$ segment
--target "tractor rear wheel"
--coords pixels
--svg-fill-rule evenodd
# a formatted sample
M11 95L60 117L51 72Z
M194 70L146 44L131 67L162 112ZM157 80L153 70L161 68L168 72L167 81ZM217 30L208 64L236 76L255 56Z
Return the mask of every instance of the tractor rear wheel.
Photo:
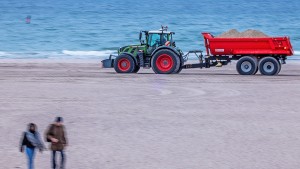
M272 57L264 57L266 58L262 58L259 63L259 69L262 75L269 75L267 76L277 75L281 69L281 65L280 65L279 61Z
M168 74L177 73L180 69L181 64L179 56L172 51L167 49L161 49L161 50L155 53L152 58L151 63L152 68L155 73L160 74Z
M117 73L134 73L135 69L136 71L136 66L134 61L132 57L128 55L123 54L119 56L115 59L114 64L114 68Z
M257 59L256 61L253 57L245 56L241 58L240 58L237 63L236 65L236 69L239 74L244 75L252 75L256 73L257 69Z
M174 72L178 74L182 71L182 68L183 70L182 64L177 72Z
M182 57L180 59L180 66L177 72L174 72L178 74L182 71L184 65L184 61Z

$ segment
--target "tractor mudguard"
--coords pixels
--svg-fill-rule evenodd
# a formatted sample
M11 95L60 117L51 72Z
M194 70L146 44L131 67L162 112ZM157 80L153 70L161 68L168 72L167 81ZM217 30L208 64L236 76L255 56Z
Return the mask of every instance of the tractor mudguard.
M172 51L177 54L177 55L181 57L181 55L178 51L171 47L167 46L161 46L157 48L152 52L151 56L152 56L158 51L162 49L168 49Z
M181 54L175 49L171 47L167 46L161 46L159 47L152 52L151 56L154 56L155 53L162 49L168 49L172 51L179 56L181 62L181 66L183 66L184 60Z
M125 52L118 54L121 55L123 54L131 56L134 60L136 64L137 65L138 65L138 61L136 56L135 58L131 53Z

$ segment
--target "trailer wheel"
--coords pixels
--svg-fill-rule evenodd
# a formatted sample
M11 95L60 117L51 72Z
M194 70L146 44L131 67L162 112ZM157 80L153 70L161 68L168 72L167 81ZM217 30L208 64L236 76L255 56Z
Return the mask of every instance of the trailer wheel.
M255 60L255 58L247 56L240 58L237 63L236 65L236 69L239 74L244 75L252 75L256 73L257 71L257 60Z
M278 75L280 73L282 65L279 59L275 59L277 60L279 64L279 68L275 75Z
M276 73L277 76L281 70L282 65L281 64L279 61L279 68L277 72Z
M256 68L256 70L253 75L254 75L258 72L258 68Z
M275 58L271 57L264 57L266 58L262 58L259 63L259 69L262 75L269 75L267 76L277 75L279 72L281 68L281 65L280 64Z
M180 60L178 56L172 51L167 49L161 49L161 50L155 53L152 58L151 63L153 71L158 74L166 74L177 73L179 70L181 63L180 65Z
M257 57L252 56L252 57L255 61L256 69L254 73L251 75L254 75L258 72L259 68L258 70L258 65L259 61Z
M132 57L128 55L126 55L124 54L119 56L115 59L114 64L114 68L117 73L133 73L135 71L136 67L135 63Z

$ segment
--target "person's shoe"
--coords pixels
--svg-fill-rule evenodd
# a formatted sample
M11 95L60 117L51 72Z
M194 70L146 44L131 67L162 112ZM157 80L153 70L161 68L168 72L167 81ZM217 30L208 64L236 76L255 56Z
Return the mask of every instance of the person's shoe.
M220 62L218 62L216 66L217 67L222 67L222 63Z

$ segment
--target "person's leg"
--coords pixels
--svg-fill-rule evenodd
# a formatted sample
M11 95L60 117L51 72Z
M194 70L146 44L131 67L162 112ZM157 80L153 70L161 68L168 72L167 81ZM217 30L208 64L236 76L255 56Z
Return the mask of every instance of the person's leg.
M56 169L56 151L52 151L52 168L55 169Z
M34 148L27 148L26 146L26 153L28 157L28 167L29 169L33 169L34 168L33 164L34 154Z
M65 168L65 155L63 150L60 151L61 155L61 159L60 168L63 169Z

